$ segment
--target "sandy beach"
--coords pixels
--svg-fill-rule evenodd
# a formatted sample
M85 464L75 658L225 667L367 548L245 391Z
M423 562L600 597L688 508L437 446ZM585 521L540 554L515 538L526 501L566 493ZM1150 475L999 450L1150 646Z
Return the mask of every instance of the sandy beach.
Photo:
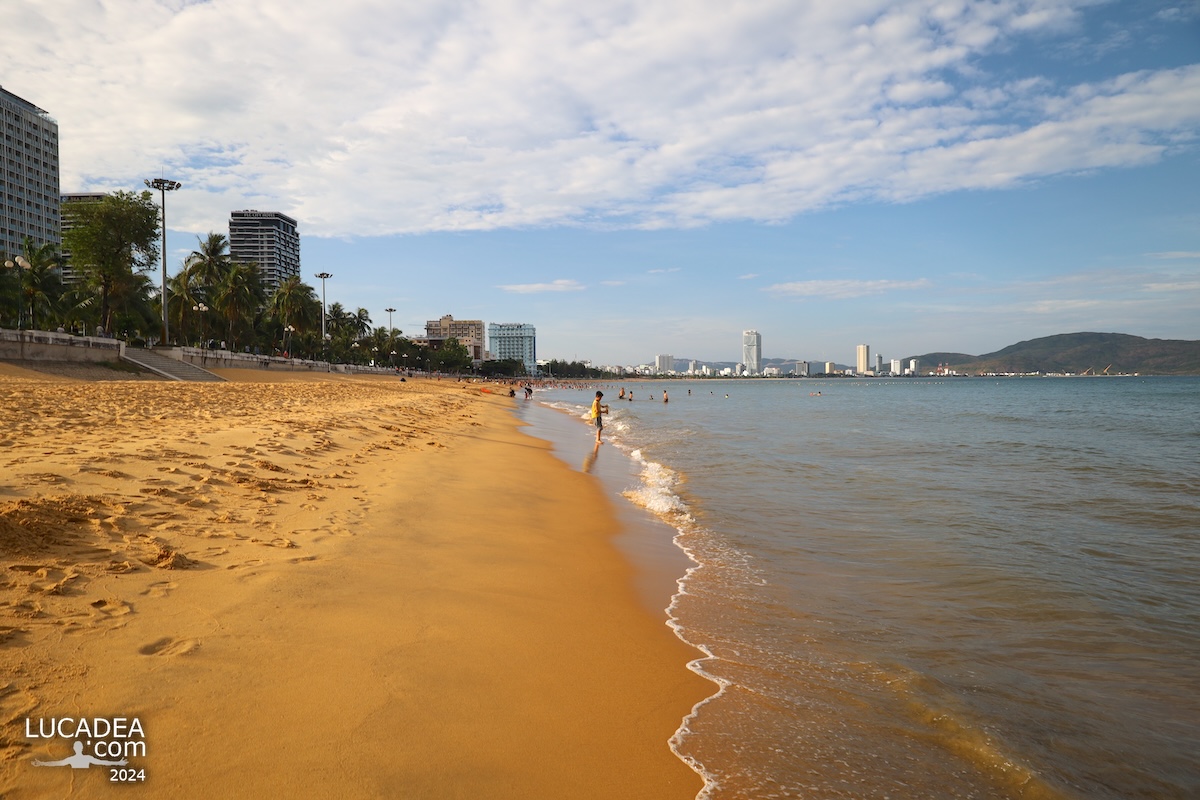
M52 796L498 798L693 798L703 784L667 745L685 713L715 688L685 668L695 656L636 595L631 566L612 543L620 531L610 501L593 477L573 471L517 426L506 397L453 381L225 371L225 384L71 380L0 364L0 794L9 800ZM108 737L130 753L125 770L145 772L123 784L110 781L118 767L37 766L71 756L74 738L36 734L61 719L138 720L142 736Z

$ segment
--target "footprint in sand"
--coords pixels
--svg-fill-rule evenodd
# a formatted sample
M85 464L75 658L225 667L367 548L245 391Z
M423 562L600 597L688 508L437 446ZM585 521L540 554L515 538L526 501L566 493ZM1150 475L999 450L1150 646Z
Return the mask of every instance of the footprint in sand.
M193 639L175 639L171 637L164 637L141 647L138 651L141 655L154 656L176 656L191 653L199 647L199 640Z
M171 590L177 588L178 584L171 581L163 581L151 584L144 593L153 598L159 598L167 596Z
M132 612L132 607L127 603L115 598L105 598L91 602L91 606L106 615L114 617L123 616Z

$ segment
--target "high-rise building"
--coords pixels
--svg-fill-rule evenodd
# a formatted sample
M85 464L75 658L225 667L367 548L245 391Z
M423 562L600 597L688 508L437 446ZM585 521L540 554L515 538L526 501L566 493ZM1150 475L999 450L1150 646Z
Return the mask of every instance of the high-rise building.
M756 330L747 330L742 333L742 362L748 374L757 375L762 373L762 343L761 336Z
M666 374L674 370L674 356L667 354L661 354L656 356L655 361L655 372L658 374Z
M265 290L268 297L289 277L300 275L300 240L295 219L278 212L262 212L254 210L231 211L229 226L230 257L233 262L256 264Z
M809 363L806 361L797 361L794 371L794 374L801 377L808 377L810 373Z
M50 242L57 246L61 245L60 206L59 144L58 124L48 113L29 102L0 88L0 123L3 129L3 153L0 157L0 255L7 259L23 253L24 239L29 236L36 248Z
M915 376L919 374L920 363L919 359L910 359L909 366L909 370L911 374Z
M866 374L870 368L870 349L868 344L861 344L857 346L857 352L856 373L860 375Z
M91 203L98 203L106 197L106 193L67 193L60 196L61 221L61 231L63 235L73 227L76 216L75 212L82 204ZM62 252L62 280L64 284L72 284L81 279L83 265L72 263L70 251L64 248Z
M492 357L497 360L514 359L521 361L529 374L535 374L537 370L536 345L536 331L534 325L518 323L490 323L488 327L489 349Z
M448 339L454 338L467 349L474 363L483 360L485 347L484 338L484 324L482 320L455 320L452 315L445 315L437 320L427 320L426 325L426 337L431 347L437 348Z
M892 359L890 363L890 371L893 376L900 376L902 372L901 360L897 359Z

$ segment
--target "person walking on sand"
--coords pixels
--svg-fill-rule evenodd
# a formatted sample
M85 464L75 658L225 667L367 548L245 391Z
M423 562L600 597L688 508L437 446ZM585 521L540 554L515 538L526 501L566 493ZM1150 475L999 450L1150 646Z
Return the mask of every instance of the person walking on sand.
M602 418L602 414L608 412L608 406L601 403L603 396L602 391L597 391L590 410L590 416L596 429L596 441L598 445L601 441L601 435L603 427Z

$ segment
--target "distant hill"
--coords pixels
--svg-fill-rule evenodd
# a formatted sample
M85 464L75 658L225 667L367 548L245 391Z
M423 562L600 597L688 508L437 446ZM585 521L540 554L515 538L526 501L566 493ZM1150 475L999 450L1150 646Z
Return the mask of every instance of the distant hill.
M1127 373L1166 375L1200 375L1200 341L1149 339L1126 334L1081 332L1051 336L1020 342L993 353L978 356L956 353L931 353L914 357L920 359L922 372L941 364L954 371L969 373L990 372L1007 372L1022 373L1037 372L1102 373L1107 367L1110 374Z

